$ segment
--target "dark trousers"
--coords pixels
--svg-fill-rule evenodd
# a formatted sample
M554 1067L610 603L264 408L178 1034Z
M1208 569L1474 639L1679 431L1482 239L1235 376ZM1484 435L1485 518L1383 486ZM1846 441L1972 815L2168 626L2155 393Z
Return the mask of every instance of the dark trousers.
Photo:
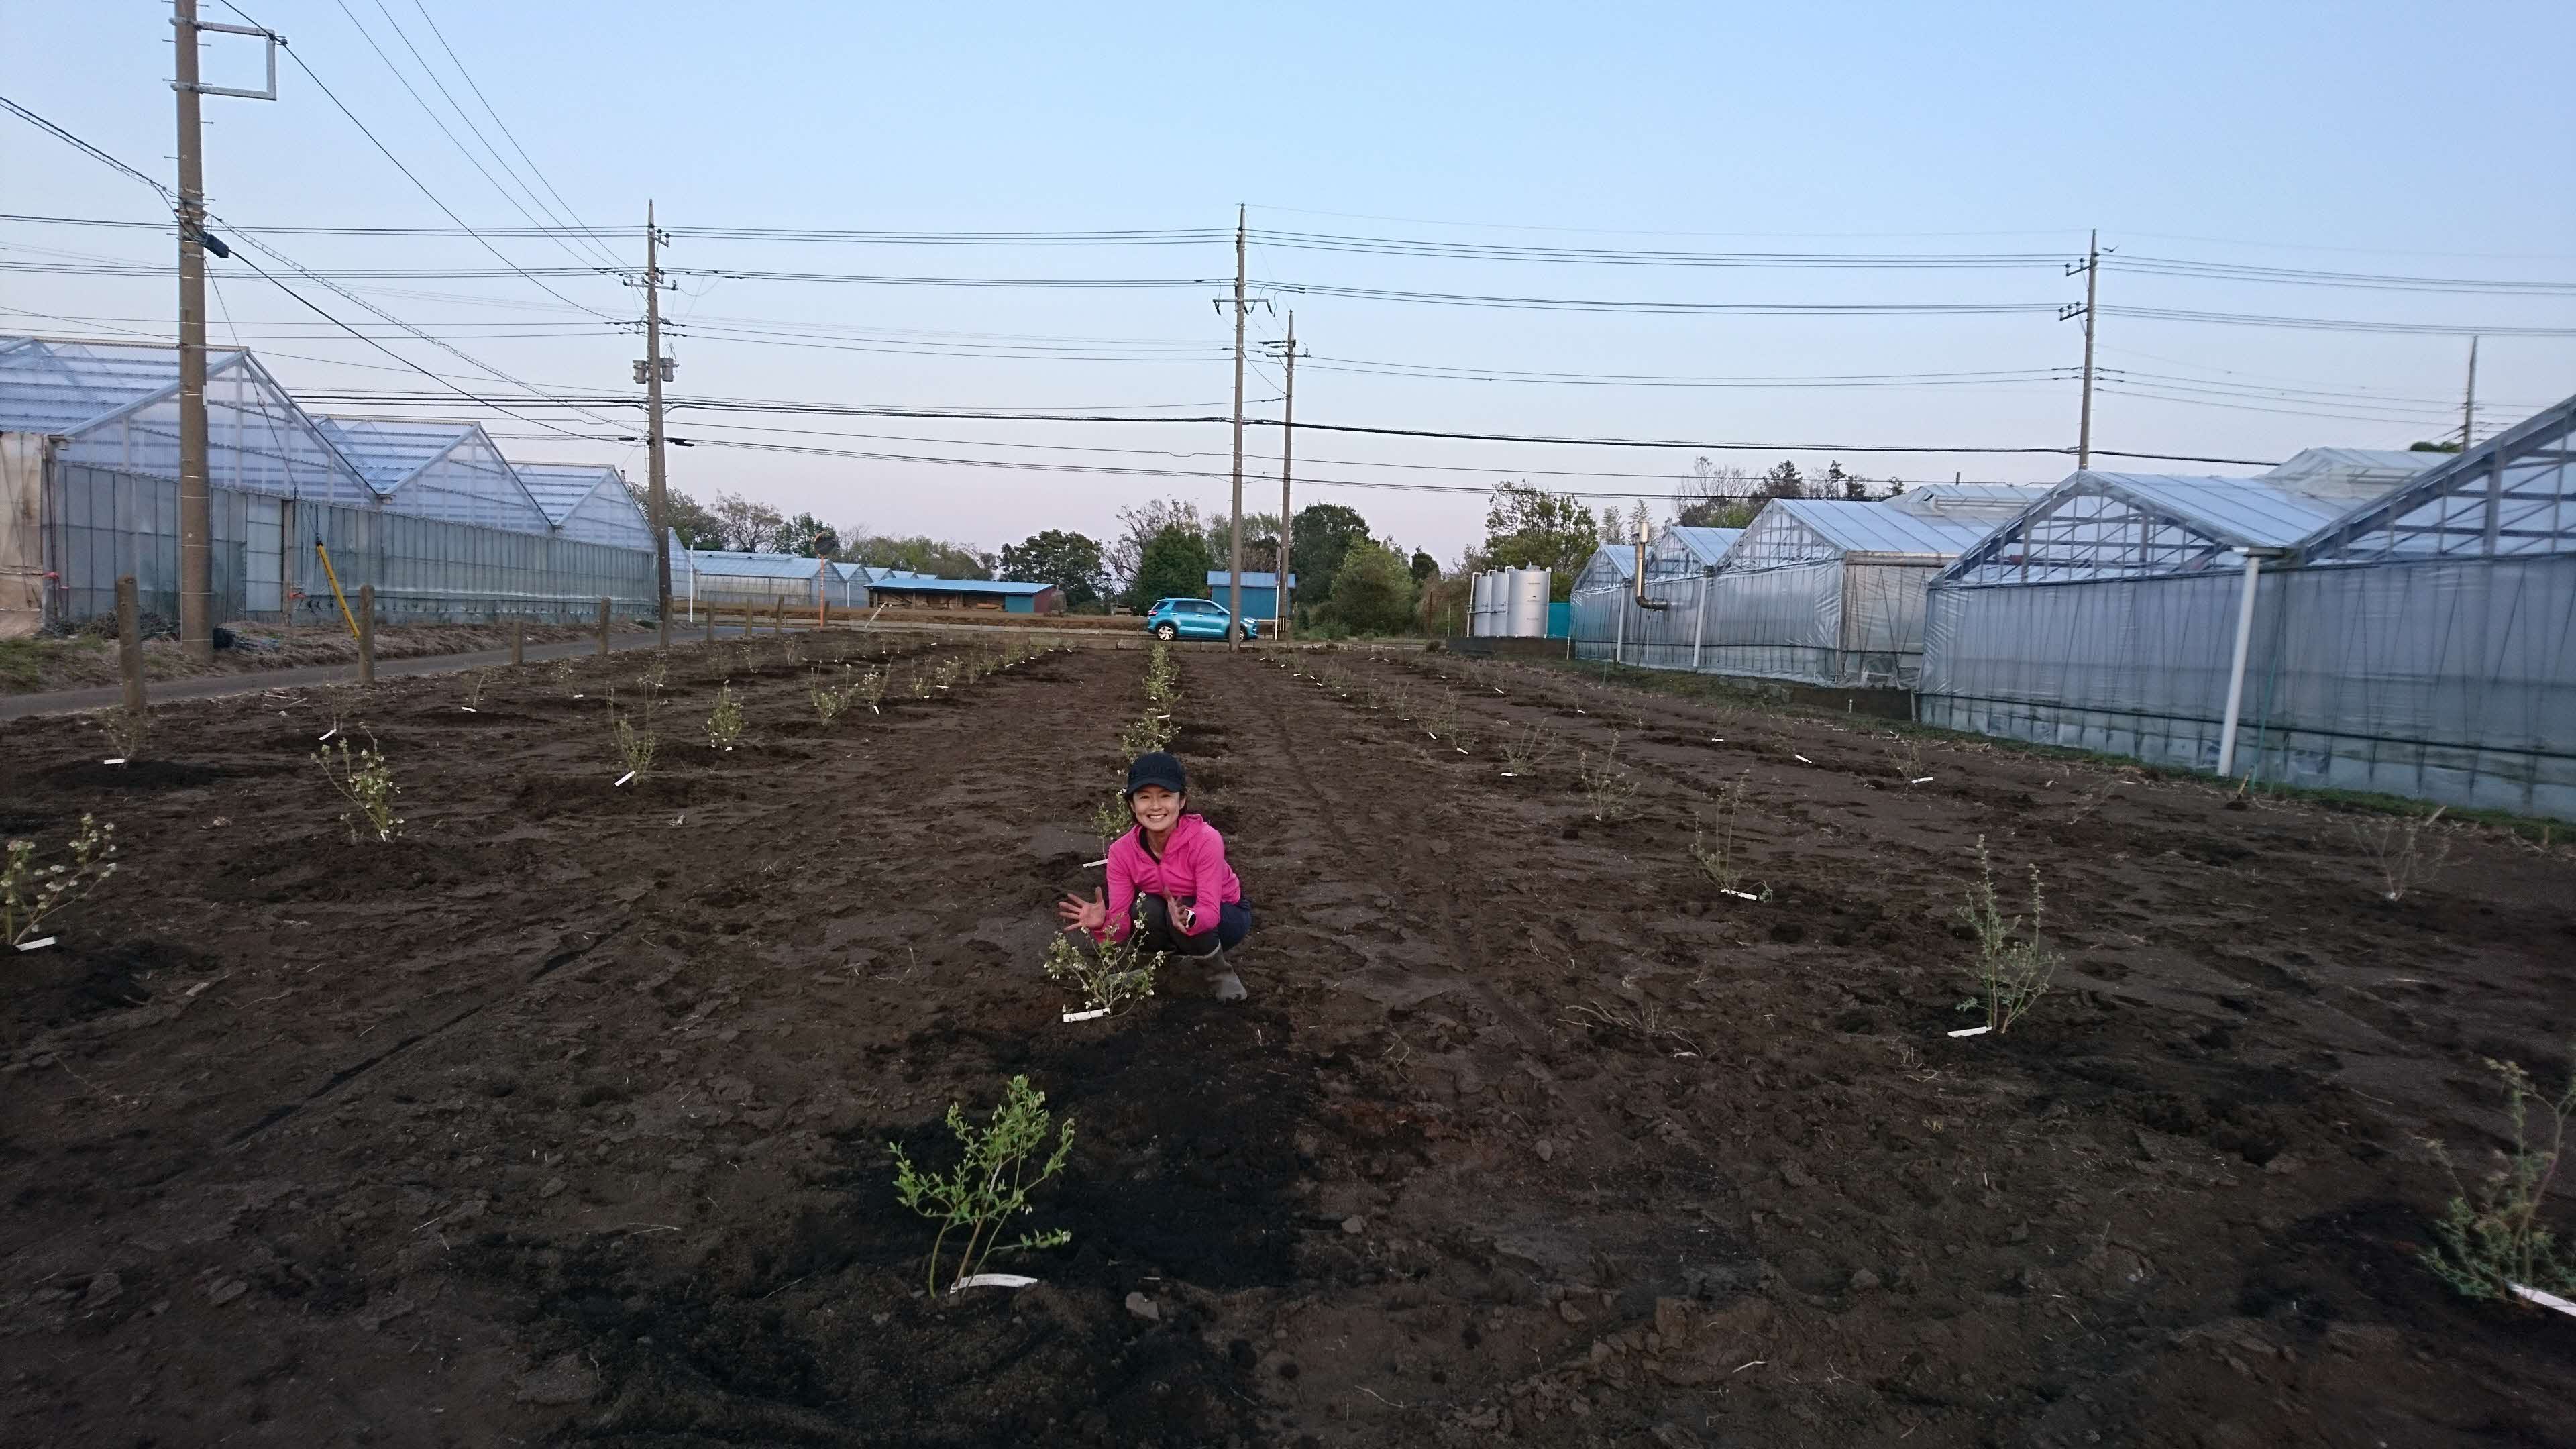
M1220 947L1230 949L1242 943L1252 927L1252 912L1247 902L1224 903L1214 930L1185 936L1178 931L1163 897L1148 895L1142 898L1142 923L1135 937L1144 950L1183 956L1204 956L1214 954Z

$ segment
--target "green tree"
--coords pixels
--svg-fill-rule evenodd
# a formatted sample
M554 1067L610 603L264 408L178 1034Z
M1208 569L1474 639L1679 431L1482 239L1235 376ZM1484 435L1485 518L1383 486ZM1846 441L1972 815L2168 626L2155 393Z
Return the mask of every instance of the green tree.
M1409 571L1417 586L1440 575L1441 570L1435 558L1426 551L1418 549L1412 553L1409 563Z
M1277 515L1264 513L1247 513L1244 517L1244 567L1247 573L1273 570L1276 566L1278 530ZM1231 555L1231 515L1219 515L1208 520L1205 525L1207 549L1216 569L1226 569Z
M1376 542L1364 539L1353 543L1340 561L1331 598L1323 605L1322 616L1327 622L1353 634L1384 634L1405 632L1414 620L1415 582L1404 557Z
M777 536L780 551L806 557L837 558L841 550L838 530L825 523L809 512L801 512L782 523Z
M1416 614L1422 632L1431 637L1459 636L1467 633L1467 608L1471 592L1472 574L1466 571L1436 572L1417 580L1418 599Z
M1356 543L1369 540L1371 534L1363 517L1353 509L1338 505L1316 505L1297 511L1291 534L1292 571L1298 576L1296 599L1301 606L1320 605L1329 599L1347 551Z
M1118 508L1116 515L1121 528L1104 549L1112 586L1125 598L1133 598L1145 547L1169 526L1180 525L1202 534L1207 526L1195 504L1179 499L1166 499Z
M861 534L845 550L845 560L880 568L889 568L953 579L986 579L992 576L993 559L968 545L935 539L922 535L896 537Z
M1765 474L1759 491L1762 498L1800 498L1808 496L1803 475L1792 460L1784 460Z
M1847 501L1866 501L1868 497L1866 480L1856 475L1845 472L1837 461L1829 461L1827 472L1817 480L1817 497Z
M715 549L723 547L721 526L713 513L687 494L665 484L666 520L668 527L679 535L684 547L696 549ZM649 485L627 480L625 486L637 508L650 521L651 513Z
M1569 598L1573 580L1600 545L1599 527L1590 509L1572 495L1552 493L1525 482L1497 484L1490 497L1486 522L1487 534L1481 552L1490 568L1541 567L1552 570L1552 598Z
M719 491L712 514L716 522L717 546L726 550L746 552L773 551L785 522L783 515L773 506L748 500L742 496Z
M2446 441L2418 441L2411 444L2407 451L2442 454L2454 454L2462 451L2460 443L2456 440Z
M1099 599L1106 579L1101 545L1082 534L1048 529L1001 550L999 566L1004 577L1025 582L1046 582L1058 588L1068 608L1083 605Z
M1213 566L1202 531L1177 522L1166 527L1145 544L1128 595L1128 604L1141 612L1160 598L1207 597L1206 576Z

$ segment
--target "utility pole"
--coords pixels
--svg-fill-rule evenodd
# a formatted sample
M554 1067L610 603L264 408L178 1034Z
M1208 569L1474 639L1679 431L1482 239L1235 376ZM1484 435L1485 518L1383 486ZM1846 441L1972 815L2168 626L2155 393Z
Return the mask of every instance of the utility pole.
M178 186L176 213L179 236L178 358L179 366L179 598L180 638L185 656L195 664L212 662L211 520L206 392L205 235L200 97L209 94L268 100L275 99L277 36L259 28L198 21L196 0L173 0ZM259 36L267 42L267 87L263 91L202 85L199 78L199 35L204 31Z
M647 359L637 364L636 373L647 389L649 508L657 558L657 648L666 654L670 644L669 617L671 598L668 516L665 460L663 383L675 373L675 365L662 354L657 296L661 287L658 265L658 235L653 204L648 198L647 261L643 283L647 296L646 323Z
M2082 393L2079 430L2078 461L2079 470L2089 468L2095 368L2096 302L2100 253L2097 229L2089 234L2087 258L2083 266L2086 277L2086 298L2082 308L2084 345L2082 371Z
M179 604L180 638L185 656L195 664L212 662L209 451L205 393L207 377L203 229L205 218L202 169L196 0L174 0L176 61L179 264L178 335L179 365Z
M1232 496L1229 595L1229 650L1240 652L1242 644L1242 615L1241 611L1244 402L1246 302L1246 208L1239 203L1236 245L1237 269L1234 286L1234 320L1235 334L1233 380Z
M1282 502L1274 584L1275 637L1284 640L1289 636L1292 618L1293 591L1290 581L1293 529L1291 489L1294 413L1294 364L1298 357L1292 308L1287 314L1285 344L1266 344L1282 358L1285 373L1282 459L1281 464Z
M2473 335L2468 360L2467 377L2460 445L2460 450L2464 455L2473 444L2473 437L2476 373L2477 366L2478 338Z

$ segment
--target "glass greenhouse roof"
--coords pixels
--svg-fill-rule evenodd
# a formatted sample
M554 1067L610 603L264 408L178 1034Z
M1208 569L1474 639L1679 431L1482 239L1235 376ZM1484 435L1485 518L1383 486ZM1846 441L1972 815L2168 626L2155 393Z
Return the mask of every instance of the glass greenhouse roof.
M177 389L177 356L174 348L148 345L56 341L23 337L0 337L0 430L68 436ZM208 351L209 376L243 362L243 351Z
M1728 552L1728 567L1763 567L1854 553L1952 557L1971 547L1991 530L1988 522L1958 522L1924 517L1883 503L1781 498L1769 502Z
M2296 545L2339 515L2337 505L2264 478L2128 474L2086 470L2073 475L2031 507L1967 551L1942 576L1946 583L2031 583L2114 577L2147 577L2194 573L2232 562L2246 549L2283 550Z
M652 548L651 521L635 501L621 472L608 464L512 463L519 477L552 526L562 536L576 540L643 549Z
M2576 555L2576 403L2573 396L2464 453L2449 456L2388 495L2346 513L2302 543L2302 563L2350 563L2435 558Z

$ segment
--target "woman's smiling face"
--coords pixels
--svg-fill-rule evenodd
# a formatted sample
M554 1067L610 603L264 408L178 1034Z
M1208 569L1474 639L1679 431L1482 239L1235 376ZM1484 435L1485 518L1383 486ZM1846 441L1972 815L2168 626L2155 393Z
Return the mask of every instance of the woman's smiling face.
M1185 797L1159 785L1143 785L1130 793L1129 803L1135 819L1147 832L1158 835L1172 828L1181 813Z

